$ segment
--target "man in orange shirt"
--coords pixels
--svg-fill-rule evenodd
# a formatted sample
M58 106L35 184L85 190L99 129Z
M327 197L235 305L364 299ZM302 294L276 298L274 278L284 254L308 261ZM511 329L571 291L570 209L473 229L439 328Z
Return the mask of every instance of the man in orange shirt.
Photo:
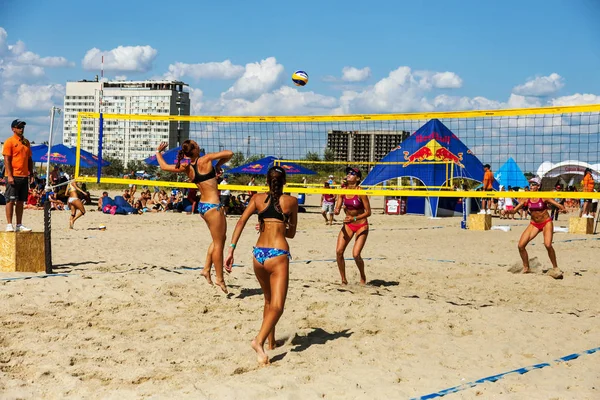
M24 136L25 122L17 119L10 124L13 132L13 136L7 139L4 144L2 153L4 157L5 164L6 188L5 196L7 202L6 206L7 232L29 232L32 230L22 225L22 220L24 204L28 196L29 182L33 172L32 154L30 148L30 143ZM13 213L16 207L16 228L12 225Z
M595 183L593 178L591 168L586 168L584 172L584 176L582 182L582 192L593 192ZM588 218L594 218L590 214L591 199L584 199L582 211L582 215L579 217Z
M483 191L493 191L493 183L494 177L489 164L484 164ZM482 206L480 214L491 214L491 210L489 209L492 199L482 198Z

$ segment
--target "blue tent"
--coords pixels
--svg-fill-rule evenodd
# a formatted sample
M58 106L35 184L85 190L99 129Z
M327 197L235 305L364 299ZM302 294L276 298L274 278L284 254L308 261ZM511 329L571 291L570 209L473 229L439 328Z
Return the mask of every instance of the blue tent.
M52 146L50 153L50 164L56 164L69 165L73 166L76 162L76 148L66 146L62 144L57 144ZM34 162L46 163L48 159L48 149L47 145L40 145L31 147L33 163ZM97 167L98 157L82 149L80 151L80 166L83 168L90 168ZM108 161L102 160L102 166L111 165Z
M512 187L518 187L523 188L529 185L528 181L517 164L512 157L506 161L504 165L497 170L495 174L495 178L499 183L505 187L511 186Z
M163 159L169 164L176 164L176 160L178 153L181 149L181 145L177 147L169 150L163 153ZM143 161L147 164L157 166L159 165L155 154L147 158ZM190 161L190 159L186 157L181 160L181 164L188 164Z
M425 186L431 187L433 191L446 184L451 177L455 179L467 179L482 182L484 172L482 163L439 119L431 119L383 158L380 162L402 162L402 164L387 165L383 164L376 165L361 184L366 185L375 185L393 178L402 177L412 177L421 180ZM437 214L438 198L430 198L431 210L434 218ZM498 191L498 182L493 182L493 187Z
M270 166L272 166L278 158L272 156L268 156L261 159L239 166L228 171L230 173L247 174L266 175ZM316 172L297 164L288 162L278 163L286 172L288 174L296 174L309 175L316 174Z

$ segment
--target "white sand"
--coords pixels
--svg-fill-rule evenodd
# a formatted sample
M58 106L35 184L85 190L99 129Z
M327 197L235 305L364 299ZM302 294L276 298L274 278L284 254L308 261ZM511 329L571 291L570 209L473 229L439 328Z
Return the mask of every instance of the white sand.
M70 272L73 276L0 282L0 399L33 398L81 398L340 399L408 398L425 395L492 375L543 362L551 362L551 366L466 389L445 398L560 399L600 399L600 352L563 363L552 363L553 359L600 346L598 315L600 311L598 247L596 236L557 234L554 241L564 279L559 281L542 274L519 275L507 271L519 259L516 243L527 221L493 221L497 224L513 226L512 231L461 231L459 218L433 220L417 216L384 216L380 207L370 220L372 229L362 256L381 259L366 260L367 279L374 284L360 288L356 266L348 261L348 287L338 286L339 276L335 262L292 263L288 300L276 335L286 343L270 353L272 365L260 369L249 345L261 322L263 299L252 270L251 248L257 237L250 224L244 232L236 253L242 266L226 277L231 294L227 296L205 282L198 271L177 268L202 266L209 243L208 230L199 216L172 213L135 216L111 216L91 211L76 223L76 230L68 231L68 212L53 213L53 253L57 272ZM339 226L327 227L314 207L300 216L299 233L289 244L294 260L332 259ZM540 236L528 251L541 262L540 271L551 266ZM42 231L42 211L28 211L25 222L37 231ZM229 218L228 241L237 217ZM106 224L107 231L88 230ZM558 225L566 225L567 217L562 215ZM24 274L1 274L6 277Z

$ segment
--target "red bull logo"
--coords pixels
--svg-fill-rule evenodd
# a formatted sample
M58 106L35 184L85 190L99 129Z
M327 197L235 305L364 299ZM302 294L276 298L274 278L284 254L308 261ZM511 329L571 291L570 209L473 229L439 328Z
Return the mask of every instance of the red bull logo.
M461 162L463 159L463 154L458 152L458 155L453 154L448 148L443 146L436 140L432 139L427 144L411 154L407 151L403 152L406 162L402 165L405 167L416 162L430 161L441 162L450 162L456 164L462 168L465 166Z
M60 153L54 152L56 153L50 153L50 160L53 161L59 162L64 161L62 162L66 161L67 157L64 155ZM46 161L48 159L48 155L46 153L43 157L42 155L42 160Z
M423 146L411 155L407 150L403 152L405 160L408 161L402 165L405 167L412 163L417 162L421 162L428 159L432 158L433 154L432 150L428 146Z
M456 164L462 168L464 168L464 165L459 161L462 161L463 157L463 153L458 153L458 156L455 155L446 148L445 147L441 147L437 149L435 153L435 157L436 161L449 161L455 164Z
M263 166L260 164L251 164L253 165L248 165L248 166L243 169L245 170L254 170L254 171L262 169Z

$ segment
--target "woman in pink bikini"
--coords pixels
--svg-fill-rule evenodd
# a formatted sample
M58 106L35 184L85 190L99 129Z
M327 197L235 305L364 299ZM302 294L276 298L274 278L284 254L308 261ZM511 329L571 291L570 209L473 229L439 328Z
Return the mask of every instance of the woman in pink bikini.
M371 211L368 196L362 195L349 196L343 195L338 197L334 211L335 215L339 215L342 205L346 214L343 225L338 237L336 248L336 258L343 286L347 284L344 255L345 250L354 235L356 237L352 254L360 273L360 284L366 284L366 279L364 267L364 262L361 256L361 251L365 245L368 234L368 222L367 218L371 215ZM347 189L358 189L359 184L362 176L361 171L357 168L346 167L347 178Z
M544 243L554 270L549 274L555 278L561 278L562 274L557 265L555 250L552 245L553 239L553 221L548 212L548 203L558 208L562 212L566 212L565 207L552 199L538 199L532 198L530 199L522 199L519 204L511 210L512 215L527 205L531 218L530 223L521 236L518 245L519 252L523 263L523 273L530 273L528 254L526 248L527 244L535 238L539 232L543 232L544 239ZM541 181L539 177L534 177L529 181L530 185L530 190L534 192L539 190Z

